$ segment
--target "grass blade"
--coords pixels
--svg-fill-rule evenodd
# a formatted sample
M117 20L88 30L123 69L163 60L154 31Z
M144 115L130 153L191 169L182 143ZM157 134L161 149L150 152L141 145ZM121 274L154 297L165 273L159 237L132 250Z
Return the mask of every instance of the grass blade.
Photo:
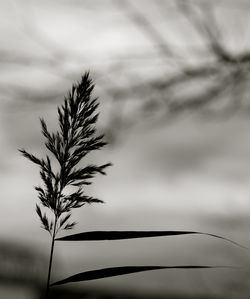
M118 276L135 273L139 272L156 270L169 269L198 269L221 268L231 268L233 267L223 266L208 266L200 265L202 266L196 265L187 265L183 266L136 266L114 267L82 272L74 275L60 281L51 284L51 286L61 285L72 282L77 282L93 280Z
M85 232L70 235L55 239L58 241L92 241L115 240L134 239L139 238L158 237L165 236L173 236L193 234L204 235L224 240L244 249L250 250L250 249L236 242L224 237L217 235L213 234L194 231L91 231Z

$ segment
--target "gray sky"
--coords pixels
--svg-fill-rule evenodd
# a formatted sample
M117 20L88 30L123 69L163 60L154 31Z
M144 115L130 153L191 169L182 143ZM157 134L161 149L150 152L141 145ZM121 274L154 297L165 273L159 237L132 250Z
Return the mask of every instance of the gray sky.
M36 194L32 187L40 182L38 169L20 156L16 149L23 147L33 153L44 154L38 118L43 115L52 129L56 124L56 107L61 101L74 79L78 79L83 72L90 69L96 79L96 94L100 97L101 125L110 117L106 110L109 103L102 100L100 82L116 77L104 72L126 57L137 55L150 55L156 51L150 42L111 1L84 1L84 7L81 1L30 1L0 1L1 76L0 81L0 128L1 156L0 167L1 197L0 204L1 216L0 235L1 239L17 240L41 247L45 253L49 245L49 236L40 229L38 219L35 213ZM116 145L107 147L104 151L93 155L92 159L101 162L111 161L114 165L105 177L98 177L89 192L105 201L106 205L95 205L76 211L75 218L78 223L76 232L87 230L148 230L196 230L219 234L249 246L250 204L249 180L250 176L250 156L249 119L237 115L227 120L203 119L190 113L164 126L141 123L129 131L121 131L119 141ZM55 274L60 278L86 269L129 264L222 264L245 265L247 260L246 252L220 241L197 236L188 238L163 239L97 244L57 244L56 254L64 272ZM249 292L245 282L249 277L245 273L220 270L216 273L200 271L191 275L185 272L155 272L128 277L92 282L88 286L117 287L158 292L173 290L192 294L203 293L226 294L229 285L233 283ZM187 41L177 35L178 23L171 0L167 12L173 30L165 37L180 46ZM152 58L148 66L144 59L136 65L134 73L146 76L160 70L161 64ZM148 1L139 1L134 4L156 18L156 25L164 31L158 8ZM42 98L51 89L55 94L55 98ZM122 84L127 78L121 74L117 78L118 84ZM201 43L193 36L192 43ZM133 65L128 63L128 68L133 71ZM248 44L247 40L241 43L244 47ZM231 36L238 35L230 31ZM233 14L238 14L236 9Z

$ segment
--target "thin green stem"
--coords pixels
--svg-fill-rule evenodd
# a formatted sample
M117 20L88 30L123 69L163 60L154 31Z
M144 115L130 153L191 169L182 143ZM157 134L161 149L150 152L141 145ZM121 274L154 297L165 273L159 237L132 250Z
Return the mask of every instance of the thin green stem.
M48 299L49 299L50 280L51 274L52 265L54 249L55 239L56 232L57 220L57 216L55 219L55 222L53 231L51 247L50 256L48 272L47 283L46 289L46 293L45 298Z

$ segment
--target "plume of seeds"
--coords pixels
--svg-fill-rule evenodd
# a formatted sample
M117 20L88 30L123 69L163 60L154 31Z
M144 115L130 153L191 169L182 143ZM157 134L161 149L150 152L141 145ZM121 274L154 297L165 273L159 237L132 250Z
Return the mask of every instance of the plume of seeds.
M88 72L84 74L78 84L74 84L71 90L65 98L63 104L58 109L59 125L60 127L58 131L50 133L44 120L40 118L43 136L45 137L45 146L58 162L59 170L55 171L52 167L51 159L48 155L44 158L38 158L23 149L19 150L25 157L40 167L40 175L44 186L35 187L38 193L38 197L40 201L40 205L36 204L36 211L41 221L43 228L49 232L54 239L59 230L65 230L72 229L76 223L71 221L71 213L72 209L81 207L87 203L103 203L99 199L86 195L83 188L85 185L89 185L96 174L105 174L105 169L112 164L109 163L101 165L89 165L82 167L77 166L84 157L91 152L100 149L106 144L103 140L104 135L97 135L95 125L98 119L98 114L96 110L98 106L97 98L92 98L92 93L94 86ZM76 186L77 190L69 194L64 193L66 186ZM54 215L53 219L49 219L44 208L51 210Z

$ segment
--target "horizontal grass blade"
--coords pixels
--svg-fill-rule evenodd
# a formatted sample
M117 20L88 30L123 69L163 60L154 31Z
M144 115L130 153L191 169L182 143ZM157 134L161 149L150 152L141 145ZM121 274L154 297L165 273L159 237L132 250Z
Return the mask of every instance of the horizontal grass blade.
M133 239L142 238L154 237L169 236L173 236L193 234L204 235L224 240L245 249L250 250L250 249L242 245L227 238L217 235L213 234L194 231L88 231L90 232L85 232L66 236L55 239L58 241L92 241L115 240Z
M114 267L101 269L83 272L69 277L60 281L54 283L50 285L52 286L61 285L72 282L79 282L99 279L130 274L139 272L156 270L169 269L198 269L221 268L231 268L233 267L223 266L208 266L187 265L183 266L136 266Z

